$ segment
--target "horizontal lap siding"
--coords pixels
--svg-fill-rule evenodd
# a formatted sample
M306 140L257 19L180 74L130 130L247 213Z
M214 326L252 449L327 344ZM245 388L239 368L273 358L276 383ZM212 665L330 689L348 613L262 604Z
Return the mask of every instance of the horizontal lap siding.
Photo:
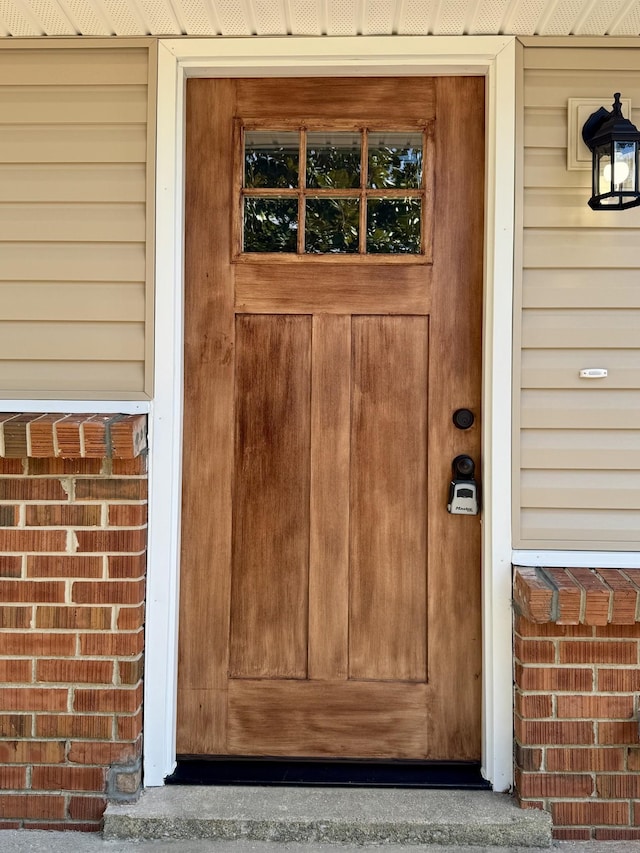
M519 461L516 547L631 550L640 548L640 286L640 209L616 213L591 211L586 204L590 194L590 172L567 170L567 99L599 97L608 110L615 90L632 100L632 121L640 124L640 50L529 48L524 49L523 271L521 349L515 363L520 370ZM608 378L600 380L579 379L579 370L588 367L608 368Z
M69 48L0 49L0 360L0 394L7 397L139 397L145 394L145 354L149 351L151 330L147 328L149 283L147 182L148 52L147 48Z

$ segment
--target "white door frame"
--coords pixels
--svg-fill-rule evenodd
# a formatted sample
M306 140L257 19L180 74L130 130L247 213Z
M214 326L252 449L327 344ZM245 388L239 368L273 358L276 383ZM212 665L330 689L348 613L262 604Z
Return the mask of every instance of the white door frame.
M332 76L395 76L429 74L481 75L486 77L486 149L483 410L483 709L482 772L498 791L507 790L512 784L511 531L511 385L515 129L515 38L511 36L466 36L462 37L385 36L379 37L301 37L160 40L159 48L157 125L156 292L155 396L151 413L150 515L145 670L144 785L159 786L175 766L176 707L182 427L184 169L184 96L187 77Z

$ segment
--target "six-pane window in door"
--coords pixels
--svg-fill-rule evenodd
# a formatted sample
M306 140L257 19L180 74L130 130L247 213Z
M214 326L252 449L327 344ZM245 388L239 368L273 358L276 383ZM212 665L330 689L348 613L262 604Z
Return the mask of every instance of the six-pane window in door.
M428 172L430 134L428 127L407 130L339 129L244 129L242 188L241 252L310 255L425 255L432 177Z

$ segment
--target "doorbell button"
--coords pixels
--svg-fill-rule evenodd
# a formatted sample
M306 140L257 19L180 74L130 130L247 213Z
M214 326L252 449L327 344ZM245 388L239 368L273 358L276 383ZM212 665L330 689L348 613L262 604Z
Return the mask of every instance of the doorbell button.
M580 378L586 378L590 379L599 378L606 378L608 374L607 369L603 368L586 368L579 371Z

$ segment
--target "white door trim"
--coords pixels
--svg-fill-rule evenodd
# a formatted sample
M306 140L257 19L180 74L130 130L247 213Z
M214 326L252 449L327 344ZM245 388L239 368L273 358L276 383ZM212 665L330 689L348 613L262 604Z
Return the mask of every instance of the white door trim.
M623 552L554 550L536 549L520 549L512 551L512 563L516 566L541 567L576 568L586 567L595 568L640 569L640 552L636 551Z
M155 395L151 421L150 517L146 637L144 779L146 786L159 786L175 766L177 635L179 574L182 422L184 163L184 92L187 77L306 76L392 76L431 74L481 75L486 77L486 166L483 427L484 516L483 525L483 772L498 791L509 789L512 779L511 577L511 363L513 264L515 124L515 38L511 36L461 37L309 37L161 40L159 46L157 134Z

